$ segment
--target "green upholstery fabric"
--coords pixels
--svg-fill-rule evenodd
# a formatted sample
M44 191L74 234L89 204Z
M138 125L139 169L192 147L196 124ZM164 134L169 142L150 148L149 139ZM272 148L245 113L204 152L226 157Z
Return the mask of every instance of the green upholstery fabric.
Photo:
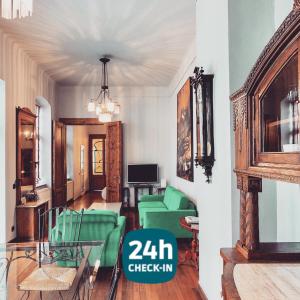
M144 212L144 224L143 228L161 228L169 231L173 233L176 238L192 238L192 233L181 227L179 221L181 217L190 216L196 216L196 210L181 210L169 211L171 210L163 211L149 211L149 210Z
M165 204L162 202L158 201L155 201L151 202L142 202L138 204L138 208L166 208Z
M140 200L140 202L161 201L165 200L164 199L164 195L143 195Z
M186 216L196 216L197 212L195 206L186 196L186 195L174 188L175 187L168 186L165 192L163 202L157 201L157 195L154 199L154 195L149 195L143 197L144 201L139 203L138 207L139 211L139 224L144 228L160 228L165 229L170 231L174 234L176 238L191 238L192 234L188 231L184 229L180 226L179 219ZM161 195L159 199L161 199Z
M140 226L143 226L144 220L144 216L145 212L149 211L153 211L158 212L167 211L167 208L158 208L152 207L154 208L143 207L145 208L139 208L139 222Z
M188 206L189 199L181 192L171 187L168 187L165 192L164 201L164 203L169 210L171 210L186 209Z
M126 217L120 216L116 213L111 211L93 210L85 210L83 215L79 241L91 241L104 240L105 242L104 250L101 259L101 266L106 267L110 267L114 266L117 261L118 256L120 239L124 234ZM91 253L91 261L95 261L94 253ZM64 217L61 215L58 217L62 219Z

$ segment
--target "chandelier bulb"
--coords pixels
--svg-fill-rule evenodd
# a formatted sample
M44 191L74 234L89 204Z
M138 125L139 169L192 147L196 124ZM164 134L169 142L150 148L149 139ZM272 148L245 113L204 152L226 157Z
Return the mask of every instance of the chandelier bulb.
M95 110L95 104L91 99L88 104L88 112L94 112Z

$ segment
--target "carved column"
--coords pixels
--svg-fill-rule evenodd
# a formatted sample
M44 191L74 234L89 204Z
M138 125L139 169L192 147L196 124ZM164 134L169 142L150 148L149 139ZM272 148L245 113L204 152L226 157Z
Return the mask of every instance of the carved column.
M242 189L240 192L240 242L243 247L246 243L246 194Z
M259 245L259 220L258 197L258 193L261 192L262 187L260 178L251 177L244 175L238 175L238 187L240 190L240 245L247 250L254 250L258 249Z

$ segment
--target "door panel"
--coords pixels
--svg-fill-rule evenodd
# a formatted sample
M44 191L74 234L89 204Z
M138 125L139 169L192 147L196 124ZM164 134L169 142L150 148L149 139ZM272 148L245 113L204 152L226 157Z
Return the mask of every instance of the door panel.
M106 186L105 161L105 141L106 135L89 135L89 185L91 191L96 190L102 190Z
M67 181L66 168L67 170L66 161L66 127L64 124L54 121L53 122L53 140L52 151L53 155L52 160L53 169L52 174L52 186L53 192L52 207L63 206L67 205Z
M106 150L106 168L107 198L107 202L121 202L121 192L123 181L122 175L123 171L123 147L122 126L122 122L113 122L107 124Z

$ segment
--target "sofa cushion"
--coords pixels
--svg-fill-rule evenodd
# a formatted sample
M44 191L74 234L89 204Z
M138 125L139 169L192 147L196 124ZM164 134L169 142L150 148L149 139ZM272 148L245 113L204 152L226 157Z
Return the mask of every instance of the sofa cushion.
M166 208L165 204L163 202L159 201L154 201L150 202L142 202L138 204L138 208L140 209L141 208Z
M142 208L139 208L139 222L140 226L143 226L143 223L146 210L147 211L156 211L158 212L165 211L169 210L166 207L162 208L154 207L152 208L146 207Z
M82 220L80 236L80 240L105 240L110 232L117 226L118 222L118 214L112 211L98 210L85 210L83 216Z
M184 209L188 208L189 204L189 201L185 194L176 189L172 187L167 187L166 191L165 192L164 203L169 210L173 210Z

